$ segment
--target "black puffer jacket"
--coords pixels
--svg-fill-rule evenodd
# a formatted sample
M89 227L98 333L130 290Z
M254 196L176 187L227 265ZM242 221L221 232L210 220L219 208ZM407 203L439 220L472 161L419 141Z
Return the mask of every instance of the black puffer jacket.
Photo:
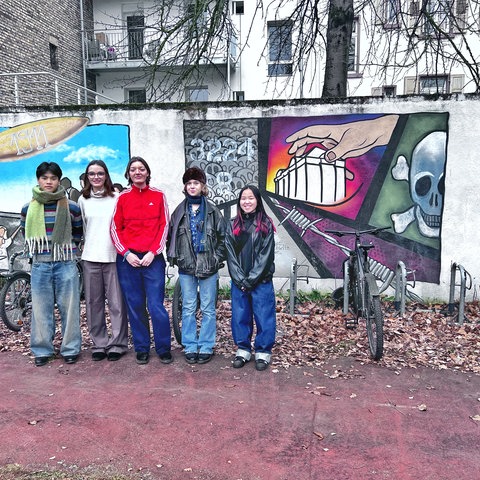
M232 228L234 219L230 219L225 242L227 251L227 260L229 273L235 285L242 290L253 290L259 283L270 281L275 270L274 258L275 250L274 231L271 223L265 237L261 232L256 232L257 223L254 221L253 233L249 235L247 240L240 253L239 237L234 236ZM250 271L246 271L246 263L251 265Z
M187 200L184 200L174 211L171 218L167 243L167 259L171 265L177 265L180 272L202 278L206 278L216 273L222 265L221 264L225 259L226 252L225 247L225 239L226 223L223 216L215 205L207 200L206 230L205 230L207 242L205 251L195 255L192 244L192 238L188 213L188 207Z

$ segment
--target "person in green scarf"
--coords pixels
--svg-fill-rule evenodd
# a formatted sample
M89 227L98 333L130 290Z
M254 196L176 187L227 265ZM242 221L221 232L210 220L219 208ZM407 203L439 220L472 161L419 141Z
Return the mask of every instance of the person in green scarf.
M32 300L31 351L34 356L36 366L46 365L55 355L53 342L56 326L54 311L56 304L60 313L62 338L60 353L66 363L71 364L78 360L81 346L80 313L80 286L75 260L77 252L77 245L81 240L83 232L81 211L78 205L67 198L65 190L59 183L63 172L56 162L43 162L36 168L37 185L32 189L33 199L23 207L21 213L21 226L24 232L26 248L32 259L31 284Z

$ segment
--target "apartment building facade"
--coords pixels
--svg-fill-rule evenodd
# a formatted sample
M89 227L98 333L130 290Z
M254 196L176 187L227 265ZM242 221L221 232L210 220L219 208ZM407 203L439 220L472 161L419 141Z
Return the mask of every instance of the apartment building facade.
M212 3L189 0L142 1L114 0L70 0L60 3L49 0L31 5L15 0L4 0L0 6L2 21L0 52L0 83L2 90L1 105L40 103L51 104L58 103L59 85L53 85L56 77L99 94L95 100L83 90L76 89L63 103L120 103L259 100L268 99L319 98L322 94L325 59L325 48L320 29L317 38L303 39L312 21L307 10L303 16L290 17L299 2L259 2L252 0L229 0L223 20L229 25L199 54L201 39L211 26ZM347 91L349 96L388 96L439 93L467 93L476 91L479 82L472 67L477 63L473 53L480 51L479 37L473 27L480 17L473 0L430 0L421 5L416 1L394 0L373 0L361 9L356 8L349 58ZM327 0L317 3L323 30L326 25L328 10ZM451 40L439 39L428 18L433 19ZM194 27L191 22L181 23L197 8ZM308 52L300 47L308 42L312 45ZM42 75L25 75L32 72L43 72ZM199 66L194 68L197 57Z

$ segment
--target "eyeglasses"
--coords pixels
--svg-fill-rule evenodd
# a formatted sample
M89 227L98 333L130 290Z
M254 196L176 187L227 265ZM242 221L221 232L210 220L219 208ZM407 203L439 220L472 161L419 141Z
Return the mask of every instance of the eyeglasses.
M105 176L105 172L88 172L88 176L89 178L100 177L100 178Z

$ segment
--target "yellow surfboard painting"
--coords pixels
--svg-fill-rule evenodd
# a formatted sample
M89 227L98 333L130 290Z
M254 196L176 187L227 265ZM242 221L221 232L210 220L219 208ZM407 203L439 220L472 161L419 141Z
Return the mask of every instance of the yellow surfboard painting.
M44 152L52 149L64 142L79 132L88 125L89 121L88 117L70 117L61 117L51 118L25 123L8 129L0 133L0 162L8 162L21 160Z

